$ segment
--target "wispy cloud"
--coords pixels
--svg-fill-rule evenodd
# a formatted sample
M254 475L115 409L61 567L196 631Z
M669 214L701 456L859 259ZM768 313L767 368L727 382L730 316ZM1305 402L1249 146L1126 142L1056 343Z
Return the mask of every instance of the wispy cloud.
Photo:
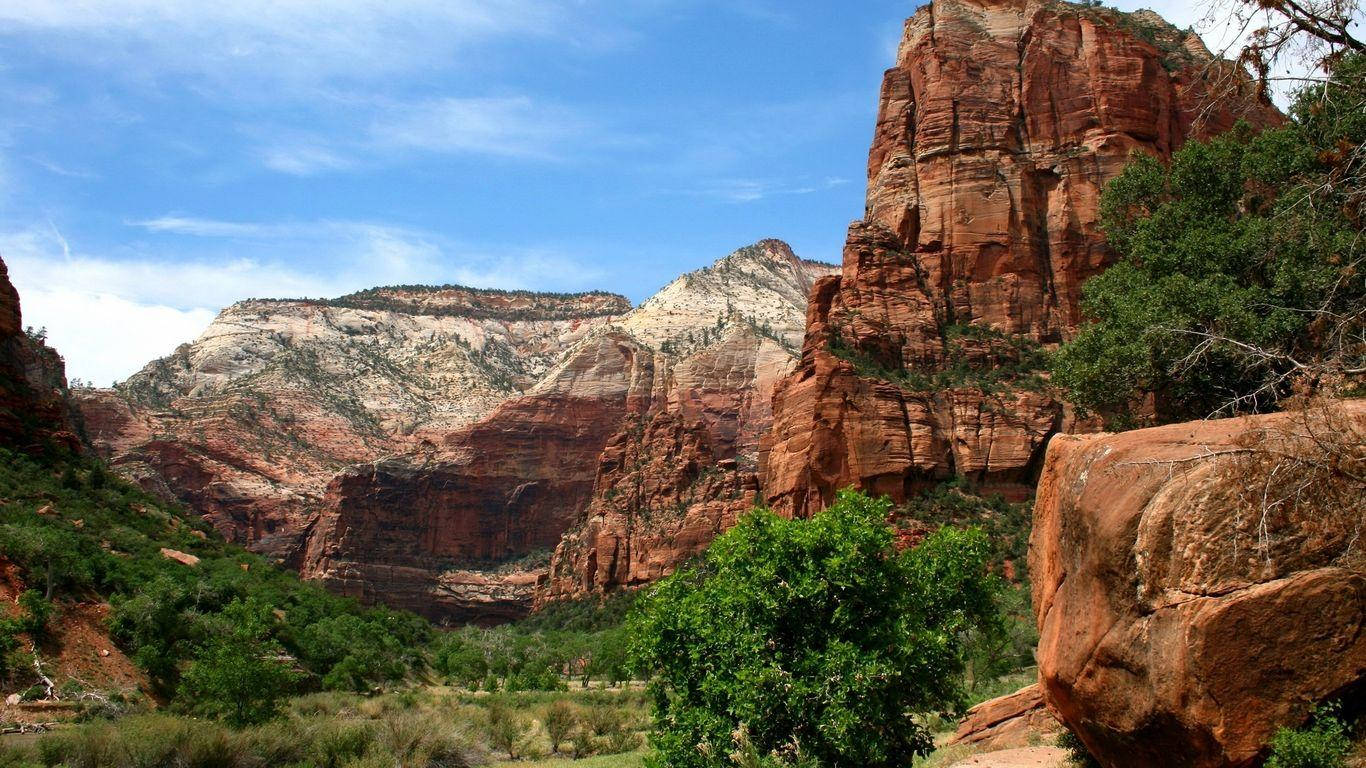
M87 180L98 178L98 174L88 171L66 167L41 157L33 156L26 158L32 163L52 174L68 178L83 179Z
M354 161L327 147L315 145L302 145L288 147L278 146L260 150L261 160L264 166L271 170L294 176L311 176L325 172L345 170L354 166Z
M152 78L171 72L234 77L244 76L301 85L337 78L372 79L419 67L422 62L444 62L473 44L497 37L549 35L569 25L564 3L521 0L241 0L213 3L190 0L30 0L0 4L0 27L31 33L57 33L61 46L53 51L80 58L94 58L88 48L91 41L99 42L99 59L119 61L114 71Z
M807 195L847 184L849 180L836 177L829 177L816 182L805 180L738 179L722 179L696 187L673 192L679 194L712 198L731 203L748 203L779 196Z
M586 135L590 122L571 109L551 104L538 103L525 96L503 98L446 98L403 106L388 111L375 122L371 129L372 140L377 146L442 153L462 153L519 158L553 159L567 142Z
M596 149L619 145L626 140L618 131L599 124L577 110L549 100L519 95L503 96L446 97L410 101L352 98L344 105L345 117L337 121L340 128L329 135L295 133L253 126L251 130L266 142L255 152L266 169L295 176L310 176L359 168L385 167L416 157L443 156L466 156L532 162L561 162Z

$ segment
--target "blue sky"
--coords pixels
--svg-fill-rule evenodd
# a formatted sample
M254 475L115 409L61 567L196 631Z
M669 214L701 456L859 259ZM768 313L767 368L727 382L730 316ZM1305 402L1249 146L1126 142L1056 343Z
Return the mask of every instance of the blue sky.
M12 0L0 5L0 250L23 297L26 323L47 327L72 376L107 385L197 335L221 306L249 296L330 296L378 284L456 282L482 286L569 291L603 288L641 300L674 277L762 237L783 237L803 256L837 262L846 226L862 214L865 164L882 70L891 64L903 21L917 4L906 0L328 0Z

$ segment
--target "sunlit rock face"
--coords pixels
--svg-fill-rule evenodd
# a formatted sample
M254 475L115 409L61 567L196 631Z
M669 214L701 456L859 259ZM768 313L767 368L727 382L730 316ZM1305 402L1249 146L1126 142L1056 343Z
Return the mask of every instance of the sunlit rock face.
M1030 369L1028 351L1067 339L1079 321L1080 287L1113 260L1098 227L1099 194L1135 151L1166 158L1187 139L1226 130L1240 117L1262 125L1280 119L1270 104L1223 95L1212 102L1210 80L1230 73L1193 36L1171 27L1149 11L1131 14L1044 0L936 0L908 20L895 67L886 72L869 164L866 218L850 227L840 275L818 282L812 298L800 365L776 389L773 428L762 444L762 496L780 512L803 515L824 507L839 488L852 485L899 500L926 485L958 474L1008 494L1026 495L1038 473L1047 439L1055 433L1087 429Z
M623 297L607 294L557 295L447 288L398 287L371 290L334 300L245 300L223 311L197 340L150 364L115 389L77 392L92 440L117 469L159 494L185 502L204 515L227 537L296 565L332 476L350 465L412 450L486 418L502 403L530 389L568 349L631 309Z
M1050 710L1081 738L1103 765L1121 768L1167 765L1222 768L1262 765L1265 745L1278 728L1300 726L1319 704L1338 695L1359 703L1366 677L1366 562L1358 539L1366 511L1360 478L1366 432L1366 399L1289 413L1179 424L1112 435L1061 436L1050 444L1035 508L1029 562L1040 639L1037 653L1041 693Z
M528 611L562 535L588 526L596 489L615 485L604 465L628 446L644 421L668 417L705 446L689 472L733 476L752 504L758 440L768 425L773 384L794 367L811 283L834 267L800 259L780 241L762 241L674 281L636 309L612 294L553 295L407 287L368 291L333 301L247 301L226 310L198 340L153 363L116 390L83 391L79 396L98 448L122 471L153 491L190 503L229 537L277 557L337 591L414 610L444 621L497 621ZM661 443L644 451L664 475L649 482L693 487L688 499L713 495L691 475L680 476ZM660 553L651 573L671 568L670 556ZM695 549L711 539L698 533Z

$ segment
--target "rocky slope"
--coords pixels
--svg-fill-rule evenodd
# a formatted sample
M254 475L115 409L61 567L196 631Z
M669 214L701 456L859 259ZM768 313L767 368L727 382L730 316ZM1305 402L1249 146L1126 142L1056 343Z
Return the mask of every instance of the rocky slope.
M648 481L700 501L711 493L694 475L725 475L748 490L728 503L753 503L756 443L769 421L772 384L793 367L812 281L833 268L801 260L783 243L765 240L675 281L635 310L607 293L564 296L405 287L368 291L331 301L248 301L227 309L197 341L146 368L115 391L83 392L82 405L100 451L146 486L186 501L232 538L280 558L336 590L405 607L445 620L496 620L524 612L562 534L585 523L589 500L618 484L603 467L629 446L648 420L674 418L691 451L691 468L679 475L664 443L629 448L659 477ZM666 569L697 546L674 547L661 530L651 574Z
M1044 699L1053 713L1078 735L1103 765L1118 768L1160 765L1216 767L1259 765L1264 745L1278 727L1300 725L1321 701L1346 696L1349 711L1359 713L1366 687L1366 561L1359 541L1366 505L1366 399L1265 416L1179 424L1112 435L1056 438L1050 445L1038 493L1030 555L1040 639L1037 656Z
M80 418L71 401L61 357L46 345L38 333L30 334L23 325L19 294L9 280L7 268L0 258L0 446L35 453L55 448L82 450Z
M331 301L244 301L226 309L196 341L145 367L116 390L78 392L92 440L114 466L164 497L180 499L207 516L230 539L296 563L330 477L351 464L410 450L486 417L502 402L530 388L557 360L562 351L630 309L624 297L599 293L564 295L443 288L401 287L370 290Z
M805 515L827 504L837 489L851 484L901 500L922 486L955 475L968 476L989 489L1025 495L1037 474L1049 436L1083 428L1038 375L1038 350L1063 340L1078 321L1079 287L1111 260L1097 226L1099 193L1135 150L1167 157L1187 138L1228 129L1239 116L1261 124L1279 119L1269 104L1226 99L1207 105L1207 78L1224 71L1192 34L1179 31L1148 11L1131 14L1046 0L935 0L908 20L895 67L886 72L869 166L866 218L850 227L841 274L817 283L810 307L801 364L776 390L774 428L762 446L764 496L779 511Z

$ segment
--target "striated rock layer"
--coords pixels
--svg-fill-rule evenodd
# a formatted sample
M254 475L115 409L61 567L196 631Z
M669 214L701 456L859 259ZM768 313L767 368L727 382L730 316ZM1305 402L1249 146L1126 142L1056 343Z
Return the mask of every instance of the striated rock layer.
M82 450L80 418L70 401L62 358L37 335L30 335L23 326L19 295L9 280L7 266L0 259L0 447L29 452L41 452L54 448Z
M92 441L115 468L161 496L181 500L207 517L226 537L297 566L331 478L349 465L414 450L489 416L500 404L530 389L569 348L630 309L624 297L598 293L568 295L476 290L459 287L373 289L335 300L243 301L223 311L197 340L152 363L115 389L77 392Z
M1081 738L1102 764L1114 768L1166 765L1205 768L1259 765L1266 742L1278 727L1300 725L1319 703L1344 695L1353 711L1366 702L1366 563L1359 540L1366 501L1366 399L1290 413L1173 425L1112 435L1056 438L1050 445L1038 493L1030 552L1034 606L1041 634L1037 656L1044 699L1052 712Z
M1003 492L1028 493L1050 435L1084 428L1037 374L1037 350L1065 339L1078 321L1080 286L1111 261L1097 226L1099 193L1135 150L1166 158L1188 138L1228 129L1240 117L1262 125L1279 119L1270 105L1226 99L1208 106L1206 79L1226 70L1198 42L1148 11L1130 14L1045 0L935 0L908 20L895 67L886 72L869 166L866 218L850 227L841 274L819 282L812 295L801 364L776 390L773 429L761 448L764 496L780 512L807 515L830 502L836 490L850 484L900 501L922 486L958 474Z
M794 366L804 298L814 279L833 268L799 259L780 241L762 241L671 283L637 308L573 347L527 394L506 403L485 420L440 439L427 453L351 468L332 481L302 562L303 572L342 591L410 608L441 619L489 621L513 617L531 608L534 593L542 600L581 595L656 578L699 550L756 499L755 454L760 433L768 424L772 384Z
M710 268L680 278L644 304L623 323L668 352L659 356L653 387L638 408L634 408L601 454L591 500L580 524L568 531L552 557L549 574L536 594L538 603L637 586L659 579L704 550L715 537L758 501L757 452L760 437L770 424L773 386L794 367L804 317L803 305L814 280L832 272L834 267L800 260L780 241L765 241L727 257ZM691 311L694 325L705 323L706 343L687 345L679 340L695 334L683 331L678 318ZM661 339L661 329L672 335Z
M597 543L627 542L632 555L587 584L559 578L557 596L652 578L698 550L756 496L755 457L759 436L769 423L772 387L795 364L811 282L834 268L799 259L780 241L762 241L674 281L634 310L610 294L565 295L411 287L376 289L329 301L246 301L227 309L199 339L149 366L114 391L84 391L79 396L96 445L115 467L152 490L190 504L232 539L279 558L337 591L418 611L441 621L499 621L527 611L562 535L592 525L594 533L556 559L576 574ZM608 509L632 513L653 508L674 521L663 527L599 525ZM629 481L649 490L636 495L612 491Z

